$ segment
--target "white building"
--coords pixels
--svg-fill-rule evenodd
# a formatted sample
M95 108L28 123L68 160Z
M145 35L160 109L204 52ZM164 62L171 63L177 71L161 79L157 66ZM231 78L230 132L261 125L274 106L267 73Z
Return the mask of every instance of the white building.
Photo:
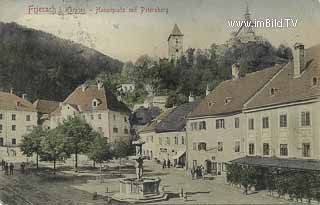
M53 128L57 127L59 123L63 123L63 121L69 117L80 116L88 122L95 130L99 132L110 141L115 141L118 139L125 137L125 138L130 136L130 125L129 121L130 109L123 103L117 100L117 99L109 90L104 87L102 83L98 82L97 85L88 85L84 84L76 88L59 106L55 111L50 114L50 127Z
M25 99L19 97L12 93L0 92L0 144L2 155L5 156L7 155L14 156L19 152L18 146L22 139L22 136L27 133L33 129L33 127L37 126L37 111L30 102Z

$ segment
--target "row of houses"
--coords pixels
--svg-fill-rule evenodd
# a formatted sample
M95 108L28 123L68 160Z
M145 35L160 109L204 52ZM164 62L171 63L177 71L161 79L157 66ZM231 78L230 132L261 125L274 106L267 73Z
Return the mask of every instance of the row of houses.
M140 132L140 135L146 143L144 147L147 156L151 158L177 160L181 156L185 155L183 164L188 168L202 165L207 173L221 175L225 174L225 164L238 159L242 161L254 159L258 162L261 158L308 161L320 159L320 153L319 149L320 143L319 135L320 105L319 101L320 87L320 45L305 50L304 45L296 43L293 49L293 60L283 65L279 65L242 76L239 71L239 64L232 65L232 79L222 82L200 102L194 102L194 106L190 106L190 103L167 111ZM189 105L189 109L183 109ZM178 110L184 110L183 114Z
M84 84L78 87L62 102L43 100L36 100L33 104L23 97L19 97L12 92L0 92L0 151L5 152L9 155L16 155L19 151L18 146L22 139L23 135L31 131L35 126L40 125L47 129L52 129L56 127L65 120L71 117L78 116L82 118L111 142L124 138L130 137L130 125L129 118L131 111L123 102L119 101L109 90L105 88L101 82L96 83L98 84L92 85Z

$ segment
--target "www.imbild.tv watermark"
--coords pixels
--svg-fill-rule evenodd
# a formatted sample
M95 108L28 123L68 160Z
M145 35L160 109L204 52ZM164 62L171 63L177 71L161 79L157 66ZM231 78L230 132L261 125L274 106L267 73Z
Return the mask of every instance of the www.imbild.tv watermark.
M231 27L239 27L239 28L243 26L245 27L264 28L283 28L296 27L298 23L298 21L297 19L287 18L282 18L278 19L276 18L272 18L274 19L270 19L256 20L258 19L247 21L249 20L228 20L228 26Z

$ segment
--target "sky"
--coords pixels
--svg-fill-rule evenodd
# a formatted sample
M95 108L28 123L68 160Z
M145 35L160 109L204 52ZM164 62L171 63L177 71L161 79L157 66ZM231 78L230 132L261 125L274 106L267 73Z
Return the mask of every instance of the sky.
M297 21L297 27L281 28L255 28L256 34L268 39L275 47L282 43L290 47L296 42L302 42L308 47L320 43L320 0L0 0L0 22L15 22L21 25L51 33L61 38L68 39L95 49L105 54L123 61L134 61L140 56L146 54L155 57L168 57L167 39L176 22L184 36L184 49L191 48L209 48L212 43L221 44L230 38L231 32L238 30L228 26L228 20L242 20L248 4L252 19L279 19L290 18ZM68 8L78 9L81 14L73 14L57 15L59 8L63 9ZM56 14L43 13L37 15L34 8L56 8ZM142 7L146 8L161 9L162 12L141 13ZM122 9L126 12L99 12L104 9L106 11Z

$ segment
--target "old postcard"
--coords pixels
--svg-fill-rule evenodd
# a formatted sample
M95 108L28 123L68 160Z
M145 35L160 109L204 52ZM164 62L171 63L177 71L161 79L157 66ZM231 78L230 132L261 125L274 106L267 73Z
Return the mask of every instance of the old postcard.
M0 0L0 204L10 205L103 204L320 204L320 0L94 0Z

